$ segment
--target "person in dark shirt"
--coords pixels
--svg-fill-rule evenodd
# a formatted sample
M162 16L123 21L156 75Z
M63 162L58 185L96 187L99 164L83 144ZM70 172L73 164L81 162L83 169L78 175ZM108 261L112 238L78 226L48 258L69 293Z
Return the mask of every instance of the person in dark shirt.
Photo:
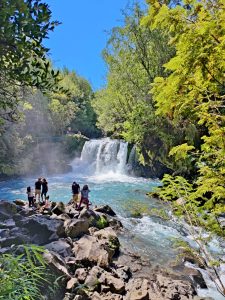
M80 188L79 184L75 182L73 182L72 187L73 201L77 207L77 205L79 196Z
M42 184L42 188L41 197L43 202L43 195L45 199L45 203L46 201L46 195L48 191L48 183L46 179L44 178L43 177Z
M38 178L38 179L35 183L35 199L39 201L37 202L40 203L41 190L42 182L42 178ZM37 198L38 195L38 200Z

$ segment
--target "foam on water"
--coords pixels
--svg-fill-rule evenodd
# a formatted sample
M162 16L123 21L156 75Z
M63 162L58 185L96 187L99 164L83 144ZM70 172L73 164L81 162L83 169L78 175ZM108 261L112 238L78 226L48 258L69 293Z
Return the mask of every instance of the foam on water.
M150 208L162 208L163 204L155 199L151 199L145 195L155 187L160 184L159 181L129 176L126 171L127 151L127 144L121 141L113 141L108 138L103 140L98 140L90 141L85 144L81 159L76 157L71 164L74 170L71 173L48 177L50 200L68 202L71 198L71 185L73 181L77 181L81 185L88 184L91 191L90 195L90 199L93 205L99 205L106 204L110 205L120 218L126 230L126 234L121 237L134 251L149 258L152 263L156 263L163 266L167 265L176 258L177 253L173 246L173 238L179 238L185 240L196 246L192 236L185 236L179 229L179 227L188 231L188 226L174 223L175 219L171 216L171 220L165 221L156 217L144 216L141 218L131 218L129 212L129 206L142 204ZM27 200L26 187L30 186L34 187L35 178L30 178L16 179L0 182L0 198L9 200L20 199ZM215 293L215 287L211 288L212 283L206 273L205 280L210 289L205 291L199 290L199 295L213 296L215 300L220 300L224 299ZM212 249L218 251L218 244L216 239L215 243L211 245Z

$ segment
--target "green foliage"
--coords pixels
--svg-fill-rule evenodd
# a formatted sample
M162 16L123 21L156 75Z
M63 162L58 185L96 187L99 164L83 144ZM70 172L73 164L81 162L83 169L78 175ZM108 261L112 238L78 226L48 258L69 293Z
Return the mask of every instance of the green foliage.
M100 216L100 217L96 222L95 226L99 229L103 229L108 226L108 223L107 218L103 217L105 216Z
M100 133L95 126L95 119L90 116L94 113L90 103L93 94L89 83L72 72L64 70L60 73L61 81L60 86L63 90L59 90L45 95L39 91L34 92L29 88L24 89L24 102L19 108L21 116L20 121L16 123L5 121L1 135L0 144L0 174L10 175L21 175L40 172L43 165L45 165L50 173L59 171L64 172L68 163L68 160L79 154L86 138L83 134L87 133L91 135L96 136ZM70 92L68 94L64 93L65 89ZM71 131L66 135L69 126Z
M219 233L224 234L218 224L217 217L225 211L225 189L224 185L225 179L225 167L224 156L225 152L224 133L225 117L224 104L225 80L224 76L225 70L225 51L224 47L225 35L225 6L224 1L218 0L212 2L207 0L197 1L189 1L188 5L182 4L176 5L166 1L150 0L149 14L141 21L153 29L163 30L170 38L170 44L174 46L176 51L174 57L164 66L169 74L165 77L159 77L155 78L151 91L157 109L156 113L169 119L177 126L183 126L189 124L195 124L201 141L196 148L194 143L178 143L176 147L171 149L170 152L180 164L192 164L196 174L190 174L191 187L183 177L165 178L165 185L161 196L165 199L174 199L176 193L181 197L185 197L185 207L190 210L193 218L197 223ZM201 217L197 218L199 213Z
M5 120L15 120L19 117L17 109L19 102L23 100L23 88L26 86L36 87L44 91L51 89L58 80L58 71L53 71L47 57L48 50L43 44L43 39L47 38L49 31L51 31L60 23L56 21L51 21L51 12L48 5L39 0L35 1L22 0L12 1L2 0L0 3L0 77L0 118L1 123Z
M140 22L145 13L136 3L128 12L124 14L124 26L113 28L107 47L103 52L103 55L109 70L107 78L107 84L105 88L97 92L92 102L98 117L97 123L104 133L121 138L136 145L141 163L146 164L158 171L157 163L159 162L164 165L181 173L191 172L192 166L189 162L187 166L181 165L172 158L168 159L168 154L172 146L185 141L187 135L191 145L199 138L195 134L193 138L190 137L190 130L195 131L195 127L190 125L177 126L166 116L157 115L155 106L151 95L149 91L154 80L158 76L167 76L168 74L163 65L168 62L174 53L174 48L168 44L169 35L165 34L162 30L158 29L153 30L145 26L141 26Z
M38 246L23 246L23 254L16 255L12 254L4 254L0 256L0 282L1 286L0 293L0 299L7 300L32 300L43 299L42 287L47 287L50 283L47 271L47 267L42 257L43 249Z
M81 152L84 144L88 139L84 136L80 134L69 134L65 136L63 141L65 152L69 154L71 158L74 158L77 153L78 156Z

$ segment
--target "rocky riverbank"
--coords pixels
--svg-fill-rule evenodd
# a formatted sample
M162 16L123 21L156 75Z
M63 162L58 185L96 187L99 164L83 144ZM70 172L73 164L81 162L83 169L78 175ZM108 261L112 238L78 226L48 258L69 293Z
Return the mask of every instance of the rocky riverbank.
M31 244L41 245L45 247L44 257L53 273L64 279L60 281L60 292L55 300L80 300L91 299L96 300L100 299L111 300L188 300L193 299L197 300L204 299L197 296L195 288L189 280L180 280L181 276L167 272L159 268L151 268L150 263L120 247L118 233L123 234L123 226L112 209L108 206L96 207L92 210L83 209L79 212L70 204L56 203L49 209L36 210L29 208L22 202L11 203L6 201L0 201L0 254L12 251L12 245Z

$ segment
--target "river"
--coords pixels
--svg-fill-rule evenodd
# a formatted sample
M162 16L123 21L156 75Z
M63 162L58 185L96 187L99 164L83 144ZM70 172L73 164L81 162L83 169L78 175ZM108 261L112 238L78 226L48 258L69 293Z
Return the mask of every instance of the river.
M103 139L86 142L82 152L81 158L75 158L71 164L74 170L70 173L47 177L49 188L50 201L62 201L66 203L71 199L71 185L74 180L81 185L88 184L90 191L90 200L93 205L97 205L106 204L110 205L120 218L125 228L126 232L125 236L120 238L123 245L129 245L129 248L136 253L150 260L151 264L157 264L161 266L168 267L175 260L177 253L173 246L174 237L191 242L191 237L188 236L183 228L172 219L165 221L158 217L144 215L139 218L132 218L132 211L139 207L145 211L154 208L159 208L166 207L159 201L149 197L145 194L150 191L161 183L155 180L134 177L127 175L127 144L121 141ZM21 199L26 200L26 186L34 186L36 178L29 177L21 179L14 179L0 182L0 198L10 200ZM198 289L199 296L210 296L217 300L224 300L224 297L217 292L214 285L207 276L207 274L203 274L210 289L206 290ZM39 176L45 176L43 168L43 173Z

